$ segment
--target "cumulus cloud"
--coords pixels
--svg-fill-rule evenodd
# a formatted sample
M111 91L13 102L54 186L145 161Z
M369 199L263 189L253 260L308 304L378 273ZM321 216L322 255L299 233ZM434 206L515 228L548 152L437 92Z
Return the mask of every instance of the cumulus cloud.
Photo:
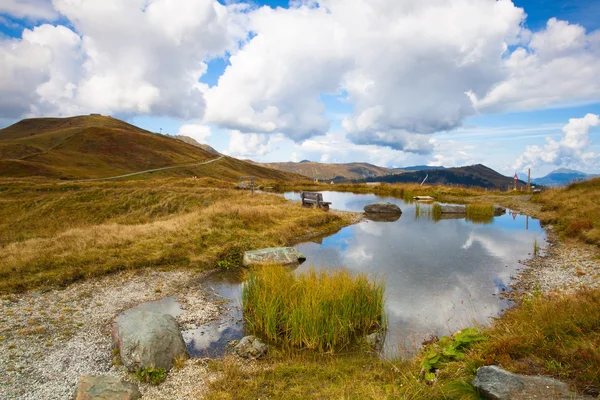
M182 0L175 3L167 0L148 1L144 0L54 0L54 7L72 23L74 30L61 26L44 25L24 31L22 39L8 39L0 42L0 58L3 62L0 92L9 92L19 100L16 105L0 108L2 115L70 115L89 112L163 115L187 119L203 117L205 108L203 85L197 82L207 69L205 61L237 46L239 35L245 36L245 31L239 29L228 8L212 0ZM23 86L21 91L7 80L16 77Z
M229 145L225 153L232 156L237 157L253 158L262 156L277 149L277 143L283 139L280 134L274 136L257 133L243 133L237 130L232 130L228 132L229 136Z
M51 21L57 19L58 15L53 6L51 0L2 0L0 3L0 14L6 14L16 18L22 18L36 21L43 20Z
M532 35L528 46L516 48L506 59L502 66L507 78L497 83L482 99L476 93L468 93L476 109L482 112L495 112L538 109L546 107L572 105L596 102L600 99L600 30L588 34L583 27L553 18L548 21L545 29Z
M210 127L205 125L197 124L183 124L179 129L176 135L186 136L190 137L194 139L200 143L206 143L207 138L212 135L212 131Z
M592 127L600 126L600 120L599 116L591 113L581 118L571 118L568 124L563 127L562 132L562 139L557 142L547 137L546 143L543 147L535 145L527 147L525 152L516 160L514 167L517 170L547 164L571 166L584 164L598 157L598 155L586 151L590 145L589 134Z
M317 2L296 2L296 8L274 10L264 6L249 16L249 28L255 35L243 48L230 58L230 65L218 82L207 94L207 120L237 129L265 133L282 132L298 142L327 132L330 124L323 118L324 106L319 100L322 93L339 93L354 106L354 112L346 118L343 125L352 140L359 144L371 143L409 152L426 153L433 150L427 138L419 136L456 127L475 112L466 91L483 95L504 76L500 68L506 45L519 42L524 12L508 1L438 0L419 2L388 0L373 1L361 0L324 0Z

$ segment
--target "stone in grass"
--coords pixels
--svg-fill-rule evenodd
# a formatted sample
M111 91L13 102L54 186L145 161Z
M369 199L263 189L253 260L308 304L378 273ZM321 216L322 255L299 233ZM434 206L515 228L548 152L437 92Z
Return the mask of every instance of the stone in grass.
M496 366L485 366L478 369L477 373L473 381L473 385L486 399L499 400L527 400L531 399L582 400L593 400L594 397L579 395L571 391L566 383L561 382L552 378L540 376L529 376L514 374Z
M137 385L133 383L126 382L119 378L111 376L102 376L82 375L79 379L75 394L75 400L136 400L142 397Z
M294 267L299 265L306 260L306 257L296 249L292 247L279 247L277 248L268 248L250 251L246 251L243 256L243 266L248 267L260 265L271 264Z
M254 336L246 336L240 340L238 344L234 348L235 352L241 357L249 359L257 359L263 356L267 353L268 346L259 339Z
M367 213L376 213L397 214L401 214L402 212L400 208L396 205L392 203L388 202L377 202L365 206L363 210Z
M114 320L112 328L112 336L114 344L118 348L123 365L130 371L134 372L147 367L164 368L168 371L172 368L174 359L188 356L186 346L178 325L174 317L170 315L160 313L131 309L122 313Z

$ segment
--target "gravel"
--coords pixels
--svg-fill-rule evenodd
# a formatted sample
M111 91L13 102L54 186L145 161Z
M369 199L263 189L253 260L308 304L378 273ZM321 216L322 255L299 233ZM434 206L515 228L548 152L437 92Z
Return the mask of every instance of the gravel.
M143 302L158 300L167 296L178 295L184 313L177 318L180 324L203 324L215 319L220 315L220 308L210 300L200 286L202 276L189 271L147 271L139 273L125 273L74 284L66 289L5 296L0 299L0 399L70 399L79 377L84 374L104 374L118 376L134 381L121 366L112 365L112 343L110 337L110 325L115 316L122 311ZM146 399L187 398L191 394L199 396L211 375L203 364L197 360L188 360L182 369L169 373L165 382L157 387L140 383L140 390Z

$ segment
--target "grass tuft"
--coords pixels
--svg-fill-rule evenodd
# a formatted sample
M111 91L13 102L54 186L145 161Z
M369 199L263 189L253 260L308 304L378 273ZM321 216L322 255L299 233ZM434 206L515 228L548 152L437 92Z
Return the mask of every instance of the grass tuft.
M332 272L317 272L313 269L297 276L290 270L280 266L267 266L249 273L243 288L242 297L244 317L250 331L260 335L273 342L289 347L314 349L322 351L334 351L342 349L356 342L365 335L385 327L384 308L384 285L382 281L371 280L364 274L352 275L345 269Z

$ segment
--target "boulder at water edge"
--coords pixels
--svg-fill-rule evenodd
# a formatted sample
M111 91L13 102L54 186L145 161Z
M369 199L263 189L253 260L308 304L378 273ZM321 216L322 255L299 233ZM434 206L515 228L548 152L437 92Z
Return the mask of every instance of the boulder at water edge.
M392 203L388 202L377 202L365 206L363 210L367 213L381 213L398 214L402 213L401 209L396 205Z
M465 215L466 213L466 206L464 205L440 205L440 210L442 214L458 214Z
M173 360L178 357L187 357L188 353L181 333L174 317L167 314L131 309L122 313L113 321L112 334L113 341L119 350L122 362L129 371L136 371L148 367L171 369L173 365Z
M234 348L235 352L241 357L251 359L257 359L265 355L269 347L259 339L253 336L244 336Z
M259 265L274 264L285 266L297 266L306 260L306 257L296 249L292 247L279 247L277 248L268 248L251 251L246 251L243 256L243 266L247 267Z
M529 376L514 374L496 366L485 366L478 369L476 376L473 381L473 385L486 399L499 400L534 400L549 399L564 400L568 399L575 400L592 400L595 398L588 396L578 395L570 390L568 385L552 378L539 376Z
M495 216L499 216L505 214L506 212L506 208L498 205L494 205L494 214Z
M137 385L129 382L126 382L119 378L111 376L102 376L82 375L79 379L75 394L75 400L136 400L142 397Z

